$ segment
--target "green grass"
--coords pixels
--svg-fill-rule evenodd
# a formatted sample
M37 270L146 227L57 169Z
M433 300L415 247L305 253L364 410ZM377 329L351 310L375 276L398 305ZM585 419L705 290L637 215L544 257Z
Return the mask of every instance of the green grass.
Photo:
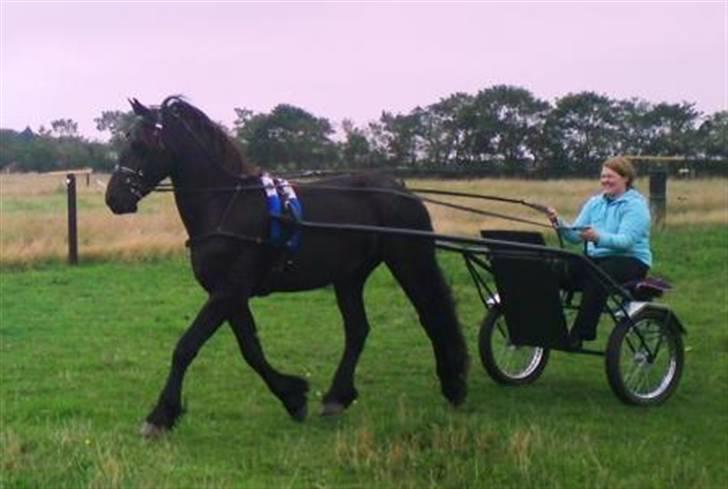
M443 488L493 487L716 488L728 481L728 296L728 233L724 227L675 229L654 236L658 273L672 280L677 290L666 298L688 329L685 373L680 388L664 406L646 409L625 406L609 391L602 358L554 353L542 379L524 388L499 388L484 373L477 358L476 336L483 313L459 257L445 254L441 261L454 287L471 354L470 395L462 409L451 409L439 394L430 347L413 311L385 269L378 270L368 284L366 298L372 331L358 369L357 383L361 396L348 412L334 420L315 415L341 353L343 335L331 290L272 296L252 303L270 363L284 371L304 375L311 381L310 418L302 425L289 420L281 405L242 361L231 332L224 327L207 343L187 374L184 395L188 411L178 428L161 442L146 442L137 435L138 426L152 405L165 378L175 342L205 299L183 258L136 264L94 263L72 268L58 264L22 270L3 270L0 282L0 488L227 488L338 488L342 487ZM598 342L603 345L608 332L604 324Z

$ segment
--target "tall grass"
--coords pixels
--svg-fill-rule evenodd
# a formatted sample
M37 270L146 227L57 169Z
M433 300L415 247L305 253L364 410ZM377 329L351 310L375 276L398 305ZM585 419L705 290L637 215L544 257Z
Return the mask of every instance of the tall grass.
M92 174L90 186L86 186L83 177L78 183L79 246L82 259L134 259L182 254L186 236L170 194L152 194L143 201L137 214L124 216L113 216L103 203L104 186L109 176ZM63 260L67 252L66 202L64 176L30 175L0 175L0 266L16 265ZM571 180L531 181L507 179L478 179L465 181L412 180L407 183L411 186L465 191L518 198L555 207L567 217L573 217L586 197L598 190L595 180ZM728 179L680 180L669 180L668 197L668 227L677 227L694 224L728 224ZM516 228L524 226L508 221L469 214L439 206L429 205L437 232L474 235L482 228ZM479 202L466 199L445 198L450 202L479 207L485 210L543 221L543 216L533 211L504 204ZM638 188L647 189L647 180L638 181Z
M98 259L103 258L134 259L164 256L181 253L186 239L184 229L177 214L171 194L153 193L146 198L138 213L124 216L113 216L103 202L107 175L92 175L90 185L86 185L83 178L77 181L77 193L79 248L82 259ZM0 265L22 265L31 263L63 260L67 253L67 213L65 177L56 175L1 175L0 181Z

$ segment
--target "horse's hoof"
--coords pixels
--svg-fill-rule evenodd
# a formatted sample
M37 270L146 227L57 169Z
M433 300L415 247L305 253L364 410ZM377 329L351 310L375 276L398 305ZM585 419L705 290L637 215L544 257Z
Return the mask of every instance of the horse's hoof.
M340 414L344 412L346 408L344 404L337 402L328 402L323 405L323 408L321 412L321 416L335 416Z
M306 419L308 412L307 408L307 404L303 404L301 407L294 411L290 413L292 419L298 422L302 422Z
M465 383L458 382L451 385L447 385L442 387L442 393L452 406L457 408L463 404L467 396L467 387Z
M155 425L149 422L144 422L140 429L140 435L146 439L151 440L155 440L160 438L168 432L169 429Z

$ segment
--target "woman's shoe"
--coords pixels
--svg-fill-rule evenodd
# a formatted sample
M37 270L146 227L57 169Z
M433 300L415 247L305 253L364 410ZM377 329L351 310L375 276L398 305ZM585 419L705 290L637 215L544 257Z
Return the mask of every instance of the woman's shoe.
M582 332L580 336L582 341L592 341L596 340L596 332L587 332L589 333Z
M582 337L579 331L573 329L569 332L568 339L568 345L571 350L577 351L582 349Z

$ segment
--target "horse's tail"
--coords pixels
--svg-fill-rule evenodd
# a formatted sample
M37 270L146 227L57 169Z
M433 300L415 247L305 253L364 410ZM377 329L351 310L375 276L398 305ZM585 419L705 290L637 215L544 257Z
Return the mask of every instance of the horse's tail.
M405 238L396 237L384 239L384 252L385 262L405 292L417 311L420 322L431 340L436 360L438 376L440 380L443 395L454 405L458 405L464 401L467 391L466 379L469 362L466 345L456 313L452 293L436 260L434 240Z

